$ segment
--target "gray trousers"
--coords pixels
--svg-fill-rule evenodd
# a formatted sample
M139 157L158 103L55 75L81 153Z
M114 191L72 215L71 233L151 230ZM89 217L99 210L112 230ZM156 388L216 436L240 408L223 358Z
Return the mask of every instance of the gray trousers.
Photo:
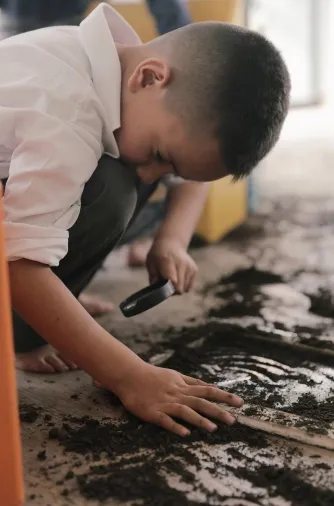
M187 25L191 23L190 14L185 0L145 0L151 13L155 19L156 24L159 34L162 35Z
M67 255L60 262L59 266L52 268L53 272L59 277L76 298L85 289L108 255L117 245L153 192L158 184L145 185L139 181L134 170L121 162L104 154L91 178L85 185L82 196L80 214L77 221L69 230L69 246ZM30 351L45 344L45 341L14 311L13 318L15 350L20 353Z

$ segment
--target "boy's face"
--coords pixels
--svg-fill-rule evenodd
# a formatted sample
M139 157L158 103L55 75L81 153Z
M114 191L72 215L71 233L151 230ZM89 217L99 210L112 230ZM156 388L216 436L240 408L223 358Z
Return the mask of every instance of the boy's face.
M209 137L203 128L203 134L191 138L184 128L181 119L167 110L165 104L166 89L171 79L170 70L165 62L157 59L148 59L139 64L123 84L122 101L122 118L120 131L115 132L122 160L135 165L139 178L146 184L152 183L167 174L174 174L188 180L199 181L211 181L224 176L217 142Z

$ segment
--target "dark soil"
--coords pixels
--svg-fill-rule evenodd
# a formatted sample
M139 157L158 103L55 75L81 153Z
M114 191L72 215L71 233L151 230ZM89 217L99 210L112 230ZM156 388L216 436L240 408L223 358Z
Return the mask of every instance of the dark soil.
M262 433L242 426L222 427L214 434L207 434L195 429L187 439L180 438L155 426L144 424L132 417L126 422L119 424L112 423L102 424L96 420L85 418L76 420L77 426L72 426L68 433L67 438L60 441L66 453L77 453L86 457L90 455L96 461L102 458L110 459L108 464L92 464L88 473L77 475L78 487L85 498L103 500L111 497L120 500L142 500L144 505L178 506L199 504L188 499L183 492L169 486L166 475L177 475L181 482L196 490L196 471L204 465L193 450L204 442L208 446L217 445L223 448L232 441L246 444L250 447L261 449L267 447L267 441ZM225 499L205 489L208 498ZM73 477L73 472L66 474L65 479Z
M282 470L275 465L269 466L260 465L244 456L243 447L254 448L258 454L269 446L266 437L260 432L237 424L231 427L221 426L215 434L209 434L193 429L190 438L182 439L155 426L143 423L132 417L122 423L102 423L85 417L81 421L77 417L76 424L71 426L66 439L60 441L66 454L79 454L86 458L90 456L93 461L103 459L105 463L91 464L88 472L82 473L75 467L65 475L65 480L76 477L80 492L87 499L104 501L110 498L126 501L134 501L145 506L189 506L219 504L231 497L253 501L257 499L257 492L244 494L238 490L226 496L206 488L197 478L197 472L208 464L207 470L213 477L220 478L231 474L239 478L246 479L255 486L267 489L270 497L281 496L288 500L292 499L305 501L292 503L308 506L330 506L334 500L334 492L310 485L300 472L286 468ZM184 490L194 491L204 495L205 499L197 502L188 498ZM220 457L215 457L210 454L208 447L219 445ZM175 475L180 485L180 489L170 485L168 479ZM315 463L317 472L329 472L327 465ZM292 451L285 454L286 461L299 453ZM223 464L221 457L225 452L226 457ZM70 494L69 489L64 489L63 494Z
M331 470L331 468L328 464L324 463L317 463L319 464L315 464L314 467L316 469Z
M293 325L289 318L289 324L279 321L266 321L263 315L263 311L270 302L270 297L261 291L261 287L266 285L288 283L295 276L285 277L274 272L262 270L254 266L245 269L237 270L230 275L223 277L215 284L206 289L206 293L212 291L219 300L223 299L223 303L210 309L207 313L208 317L226 320L230 318L253 317L262 318L261 329L256 329L255 325L248 325L270 338L281 339L280 330L294 333L299 343L320 348L334 349L334 340L319 339L328 328L328 320L310 326L297 324ZM310 307L309 311L321 317L334 319L334 292L328 287L321 287L314 293L304 293L310 300ZM306 319L308 312L305 308L304 313ZM303 273L299 270L298 275Z
M34 406L26 404L20 404L19 409L19 415L21 422L29 423L33 423L36 422L37 418L39 417L40 409Z
M273 272L261 270L252 265L251 267L245 269L241 269L234 272L231 275L222 277L217 284L220 288L223 285L235 284L241 287L245 287L245 288L269 284L284 283L284 278L280 275Z
M252 417L252 416L256 416L259 412L259 409L256 407L251 407L244 410L244 415Z
M320 288L317 294L312 294L308 295L310 299L311 303L310 311L317 315L329 318L334 318L334 296L333 292L328 289L324 288Z
M256 458L247 457L250 450L256 455L271 455L267 438L260 432L237 424L231 427L221 426L216 433L208 434L192 428L191 437L180 438L154 426L143 423L132 417L120 424L105 418L102 422L86 416L82 418L67 416L59 427L49 429L49 438L58 440L67 456L77 455L81 460L67 470L58 484L63 497L70 497L72 488L66 488L67 480L76 480L80 493L87 499L103 501L110 499L128 501L147 506L187 506L223 504L227 498L243 499L260 504L262 495L256 490L246 494L237 489L225 495L214 492L203 484L198 477L198 471L204 468L215 479L228 481L228 476L249 481L255 487L262 487L270 497L282 497L296 506L328 506L334 504L334 491L311 484L308 475L301 469L296 469L289 464L296 453L284 454L285 467L280 468L273 458L273 465L264 465ZM254 358L247 365L248 370L265 372L271 383L259 382L255 374L250 383L243 381L227 388L245 396L247 400L258 406L247 411L248 416L257 415L256 410L267 405L272 407L285 400L275 384L276 380L283 381L272 370L264 371L254 357L261 357L275 362L275 367L283 366L288 370L287 381L298 381L311 388L314 382L310 374L323 365L311 361L315 357L307 350L300 354L286 346L278 345L273 341L260 342L248 336L251 331L219 321L211 321L203 325L180 330L172 329L166 335L167 345L161 345L151 352L173 349L174 353L161 365L174 368L212 382L223 380L225 373L235 362L235 357ZM300 397L298 402L290 405L290 411L300 415L310 417L327 427L333 412L333 397L319 404L310 395ZM322 476L331 476L326 464L314 462L312 474L318 473ZM185 490L196 492L203 498L197 502L187 496ZM106 395L106 401L114 404L119 401L113 396ZM88 462L89 470L81 471L81 464ZM205 368L202 364L218 366L218 370ZM39 459L47 459L46 452L41 450ZM309 370L309 374L298 372L300 367ZM259 385L266 388L265 393L257 391ZM178 485L169 481L174 476Z
M308 394L303 394L296 403L292 405L291 410L285 408L285 411L291 412L298 415L303 416L317 420L321 422L325 422L330 423L334 422L334 395L333 395L325 401L319 404L312 395Z
M264 304L265 298L262 294L258 292L257 287L268 284L279 283L283 282L281 276L270 272L259 270L253 266L247 269L243 269L236 271L229 276L221 278L217 284L215 290L215 294L218 298L222 298L226 301L224 305L218 308L213 308L209 311L208 316L218 318L232 318L246 316L259 316L262 308Z
M210 434L196 429L192 429L191 435L185 439L167 432L155 426L141 422L134 417L130 417L128 421L119 424L113 423L103 424L96 420L84 417L80 423L76 418L79 427L73 426L65 439L60 440L66 452L74 452L80 454L107 455L113 458L117 455L130 454L139 450L155 450L159 455L163 455L171 449L182 454L182 445L186 444L204 442L209 445L225 444L234 441L247 442L249 446L260 448L268 446L266 440L262 433L254 430L250 430L243 426L235 425L231 427L221 426L217 432Z
M236 475L251 482L256 487L260 487L266 489L270 497L275 497L280 496L297 506L332 506L334 503L334 490L324 489L313 486L309 483L297 472L286 466L281 468L266 465L262 465L253 470L248 467L236 469Z
M47 459L46 452L45 450L41 450L37 455L37 459L41 461L45 461Z
M317 432L326 432L330 423L334 421L334 380L329 376L324 376L323 365L332 365L332 357L320 356L318 362L314 362L315 354L312 350L305 349L297 352L288 345L269 340L260 341L253 339L251 330L217 321L212 321L200 326L187 328L179 330L180 340L175 339L176 330L171 330L165 335L173 334L171 341L175 350L174 354L164 362L163 366L179 370L188 375L196 376L210 383L224 382L224 380L235 380L231 387L227 384L226 389L243 397L246 402L263 407L273 408L292 413L305 418L304 426L311 429L315 423ZM321 377L327 382L332 383L332 395L321 402L317 401L312 391L318 388L318 382ZM298 402L292 401L284 394L284 388L293 385L295 390L299 388L308 389L309 393L300 396ZM251 410L244 413L249 416L256 413ZM317 373L317 383L312 377L312 373ZM265 366L269 358L269 366ZM245 369L247 372L245 380Z

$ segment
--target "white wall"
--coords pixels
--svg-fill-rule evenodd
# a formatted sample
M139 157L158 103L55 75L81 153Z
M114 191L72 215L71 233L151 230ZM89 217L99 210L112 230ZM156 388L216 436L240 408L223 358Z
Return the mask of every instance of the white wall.
M330 105L334 107L334 0L328 0L328 44L325 58L325 96L326 100Z

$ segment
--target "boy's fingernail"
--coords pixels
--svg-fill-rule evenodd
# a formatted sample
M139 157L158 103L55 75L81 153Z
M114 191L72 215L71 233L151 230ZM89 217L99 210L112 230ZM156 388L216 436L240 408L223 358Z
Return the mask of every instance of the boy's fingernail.
M231 424L231 425L235 423L236 419L231 415L232 414L226 413L225 418L226 423Z
M217 425L211 422L209 422L208 425L208 430L211 432L213 432L217 430L218 429Z
M244 402L243 399L236 395L232 394L228 394L228 398L233 402L233 404L237 405L238 407L242 406Z
M183 436L188 436L190 435L190 431L186 429L182 429L181 434Z

